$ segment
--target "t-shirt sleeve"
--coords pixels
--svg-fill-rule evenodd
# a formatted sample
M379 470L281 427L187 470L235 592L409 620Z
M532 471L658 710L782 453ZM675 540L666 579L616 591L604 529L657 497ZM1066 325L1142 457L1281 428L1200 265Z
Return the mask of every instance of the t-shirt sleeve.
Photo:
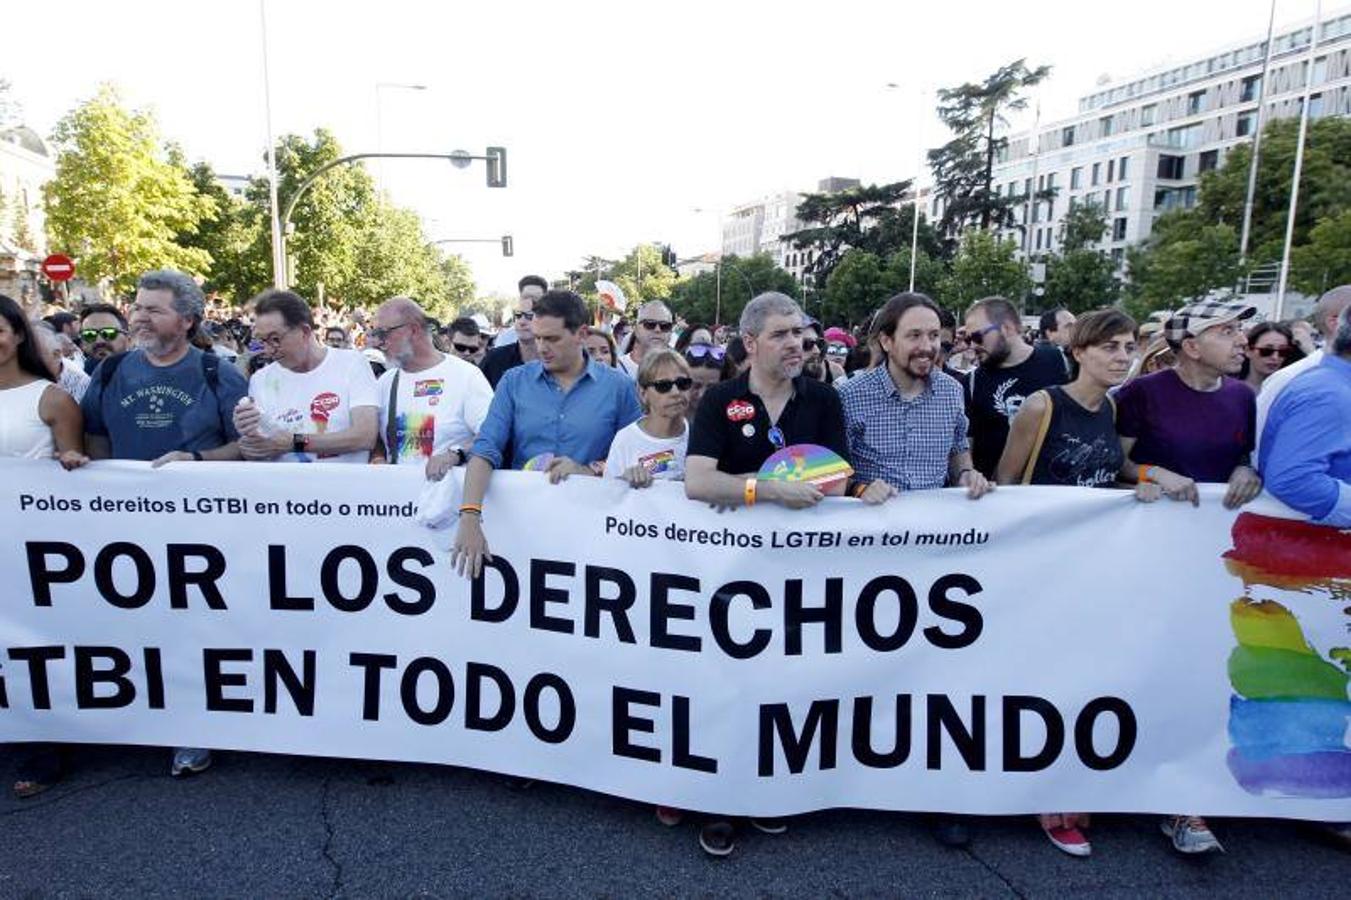
M686 456L698 456L719 459L723 457L727 444L727 437L723 422L725 402L721 392L715 394L706 393L702 398L690 429L690 437Z
M103 419L102 410L102 395L103 391L102 372L102 362L94 370L88 387L80 402L84 425L84 431L89 434L102 435L108 435L106 424Z
M1142 434L1145 412L1145 394L1138 381L1132 381L1121 388L1116 395L1116 403L1117 417L1116 421L1117 431L1121 437L1137 438Z
M220 417L227 443L239 440L239 434L233 422L233 412L240 400L248 393L249 385L238 369L231 365L222 362L219 371L219 391Z
M821 432L821 444L847 461L851 459L848 439L845 428L843 409L838 392L830 390L822 394L825 400L822 411Z
M465 380L463 413L465 422L468 428L476 433L480 431L493 400L493 390L484 374L477 367L470 366Z
M366 406L379 407L379 400L374 373L370 365L363 355L352 351L353 361L351 365L349 377L349 409Z

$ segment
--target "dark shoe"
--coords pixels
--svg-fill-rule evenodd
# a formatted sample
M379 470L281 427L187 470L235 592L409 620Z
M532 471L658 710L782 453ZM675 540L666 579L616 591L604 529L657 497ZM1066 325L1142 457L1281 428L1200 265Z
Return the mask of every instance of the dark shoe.
M970 842L969 832L965 824L959 817L948 815L936 815L931 821L931 831L937 842L946 847L957 849L966 847Z
M751 818L750 821L753 827L765 834L776 835L785 834L788 830L788 823L787 819L781 818Z
M725 857L731 854L735 847L735 829L731 822L721 820L707 823L701 828L699 836L699 845L707 854L717 857Z

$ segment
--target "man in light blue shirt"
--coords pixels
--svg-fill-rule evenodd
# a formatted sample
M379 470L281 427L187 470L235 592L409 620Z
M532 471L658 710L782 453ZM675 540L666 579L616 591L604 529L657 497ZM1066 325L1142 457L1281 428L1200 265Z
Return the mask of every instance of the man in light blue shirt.
M549 291L535 302L533 324L538 359L508 370L497 385L495 395L471 451L465 479L463 504L451 561L467 574L478 575L487 547L480 524L483 500L494 468L518 468L544 453L553 455L545 470L552 484L572 475L598 475L616 433L643 415L634 382L620 371L590 360L584 352L587 312L583 299L571 291Z
M1316 367L1298 376L1282 391L1274 403L1261 436L1261 470L1267 490L1287 505L1310 516L1313 522L1340 528L1351 528L1351 306L1339 315L1337 332L1325 357Z

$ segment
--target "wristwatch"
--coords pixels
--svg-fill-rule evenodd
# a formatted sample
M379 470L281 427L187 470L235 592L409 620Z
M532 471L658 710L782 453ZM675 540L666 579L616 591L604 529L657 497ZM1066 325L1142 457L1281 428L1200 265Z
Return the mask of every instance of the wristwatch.
M307 450L309 442L309 436L303 433L293 433L292 438L292 451L298 454L305 453Z
M455 465L462 466L466 464L467 460L467 455L462 447L450 448L455 457Z

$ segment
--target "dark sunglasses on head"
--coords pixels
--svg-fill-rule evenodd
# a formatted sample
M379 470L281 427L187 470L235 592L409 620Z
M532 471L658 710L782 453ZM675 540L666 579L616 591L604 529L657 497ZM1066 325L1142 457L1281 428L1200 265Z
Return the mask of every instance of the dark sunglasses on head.
M100 338L106 341L114 341L118 336L126 333L123 329L116 327L105 327L96 329L84 329L80 331L80 336L82 341L88 343L92 342Z
M658 330L664 333L670 333L675 325L672 321L644 320L640 320L640 325L648 330Z
M470 354L477 352L479 348L475 345L467 345L456 342L452 342L452 346L454 350L461 353Z
M1290 356L1290 349L1282 347L1261 347L1259 348L1254 348L1256 353L1263 358L1274 356L1278 356L1282 358L1286 358Z
M803 343L803 348L804 352L810 352L813 348L824 352L826 345L826 341L819 339L804 338Z
M692 378L685 376L681 376L674 379L662 379L653 381L644 386L653 388L659 393L665 394L670 392L674 388L682 392L689 391L693 383Z
M719 364L724 359L726 351L725 347L703 344L694 344L686 347L685 354L687 360L694 362L707 359Z

